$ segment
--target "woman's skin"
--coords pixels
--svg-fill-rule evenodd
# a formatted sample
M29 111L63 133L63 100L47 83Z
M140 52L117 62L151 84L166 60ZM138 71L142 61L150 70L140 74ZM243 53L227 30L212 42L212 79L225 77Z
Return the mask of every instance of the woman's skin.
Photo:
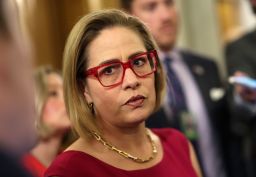
M97 125L102 132L105 139L112 144L122 150L142 159L146 159L152 155L152 149L151 144L146 134L144 121L152 112L155 106L156 98L154 83L155 82L154 73L144 78L137 77L129 67L125 72L124 78L122 83L112 88L103 87L97 79L92 77L87 77L84 94L88 103L93 103L97 119ZM88 52L89 55L88 68L94 67L111 60L118 60L125 63L133 55L145 52L147 51L140 37L133 31L124 27L113 27L102 30L100 34L90 45ZM154 165L160 161L162 157L162 148L159 140L157 136L150 132L158 151L157 156L151 161L147 163L141 164L136 163L119 155L115 152L109 150L105 146L94 139L86 140L81 138L71 146L68 150L79 150L87 153L103 161L116 167L128 170L146 168ZM136 100L133 100L134 97L140 98Z
M32 149L32 153L41 163L47 167L52 161L56 156L58 154L62 139L64 135L70 128L70 122L66 112L63 95L63 82L61 76L55 73L51 73L47 75L48 93L48 97L45 103L44 107L42 111L42 116L41 118L44 124L49 128L50 134L49 136L40 140L36 147Z

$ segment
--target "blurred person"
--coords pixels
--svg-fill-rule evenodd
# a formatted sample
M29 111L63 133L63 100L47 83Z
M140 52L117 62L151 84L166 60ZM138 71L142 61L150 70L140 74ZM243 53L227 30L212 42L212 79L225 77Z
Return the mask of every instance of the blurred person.
M39 140L36 146L32 149L30 154L24 155L23 162L26 168L36 177L42 177L46 169L57 155L59 153L61 145L66 135L68 135L70 128L70 122L66 112L63 95L63 82L62 77L59 72L55 70L48 66L42 66L36 70L34 78L35 78L35 100L37 116L37 125Z
M232 138L232 143L230 147L230 157L232 158L237 157L231 160L233 162L231 167L234 177L252 177L256 176L256 90L247 86L239 84L235 84L234 86L230 88L230 105L232 112L231 126ZM225 51L228 74L230 76L246 76L251 78L256 79L256 29L247 33L240 38L228 44L227 45ZM256 14L256 0L249 0L253 13Z
M15 7L14 1L8 0L0 1L0 167L0 176L17 177L28 177L29 175L22 167L20 161L21 155L33 147L36 139L34 124L34 106L32 74L32 68L30 58L31 53L27 41L21 32L18 21L17 10Z
M192 142L196 150L198 158L201 163L203 173L207 177L216 177L225 176L226 160L224 156L225 152L225 142L227 135L228 114L226 101L224 96L224 91L216 63L211 59L176 47L175 45L178 32L179 20L179 14L174 0L121 0L121 5L123 9L145 22L157 43L159 47L159 56L161 61L164 65L167 76L167 98L161 109L148 119L147 124L150 127L174 127L182 130L185 134Z
M182 133L170 128L151 130L145 127L145 121L153 111L157 110L161 102L164 86L164 77L153 39L146 28L138 19L118 10L104 10L89 14L80 19L71 31L65 47L63 71L64 75L64 96L67 109L72 124L80 137L63 153L58 156L45 173L45 177L56 176L63 177L74 176L78 177L135 176L154 176L165 177L169 176L200 177L201 173L192 146Z

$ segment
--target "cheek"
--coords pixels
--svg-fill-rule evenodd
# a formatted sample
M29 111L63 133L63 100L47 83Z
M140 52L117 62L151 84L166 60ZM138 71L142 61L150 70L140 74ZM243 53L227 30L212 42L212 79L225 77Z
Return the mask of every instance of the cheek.
M50 118L54 116L55 116L57 112L64 111L65 109L64 105L58 101L50 100L45 104L44 110L43 108L44 120L52 119Z
M152 80L154 81L150 83L148 89L149 87L149 91L151 99L152 105L155 105L156 101L156 92L154 80Z
M101 90L96 92L96 91L92 93L93 102L96 109L100 114L105 114L105 112L111 113L109 112L115 112L119 109L121 104L119 100L121 100L120 96L120 92L118 89L112 88L114 89L106 90L101 89Z
M55 110L59 108L59 104L58 106L57 102L53 101L48 101L45 106L45 112L52 112L57 111Z
M95 105L101 108L106 108L104 109L112 108L117 104L119 97L118 99L118 94L116 93L114 93L110 91L106 93L102 92L100 93L102 94L98 94L98 96L96 95ZM99 96L100 95L102 96Z
M157 24L160 22L156 21L152 20L154 19L148 19L148 23L147 23L151 32L157 31L159 25Z
M115 88L110 88L112 89L105 88L96 80L88 80L88 82L87 84L89 85L88 90L88 95L86 94L84 94L88 96L85 96L87 100L87 101L91 101L93 102L95 107L99 109L101 109L105 107L107 107L114 102L115 98L118 96L117 89Z
M55 131L62 130L66 129L70 127L70 122L68 116L66 112L65 106L63 102L58 100L48 100L48 101L45 105L44 110L43 108L42 118L43 124Z

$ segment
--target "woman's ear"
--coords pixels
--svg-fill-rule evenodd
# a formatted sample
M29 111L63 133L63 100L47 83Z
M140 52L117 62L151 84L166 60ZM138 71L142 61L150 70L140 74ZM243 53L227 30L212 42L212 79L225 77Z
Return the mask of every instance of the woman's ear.
M87 86L84 86L84 95L88 103L92 103L93 102L88 88Z

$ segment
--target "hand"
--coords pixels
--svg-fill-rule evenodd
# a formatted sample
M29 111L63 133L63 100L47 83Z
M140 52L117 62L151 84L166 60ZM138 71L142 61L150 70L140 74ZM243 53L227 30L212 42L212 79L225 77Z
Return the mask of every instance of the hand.
M239 84L235 84L235 90L236 94L238 94L243 100L247 102L254 103L256 102L256 90L254 89L252 89L243 85ZM238 72L235 72L234 76L247 76L249 75L245 73L240 71L236 71Z

